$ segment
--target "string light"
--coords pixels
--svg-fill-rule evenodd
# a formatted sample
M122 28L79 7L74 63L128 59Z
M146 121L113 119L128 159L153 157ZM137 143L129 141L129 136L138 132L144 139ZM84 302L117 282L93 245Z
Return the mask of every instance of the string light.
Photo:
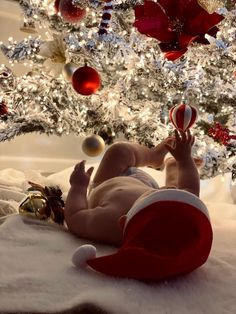
M44 37L52 40L53 30L65 35L65 60L75 62L78 66L83 65L85 60L101 74L103 85L94 97L81 97L73 92L69 83L64 81L60 72L57 77L50 76L42 64L48 62L38 55L41 43L30 36L24 40L25 46L25 59L16 58L9 61L12 68L19 61L26 66L32 74L24 77L14 77L16 88L11 90L6 96L7 102L11 104L16 118L22 108L21 104L28 96L24 111L28 118L33 114L38 116L43 122L42 115L43 110L44 119L48 124L45 128L46 132L63 133L83 131L88 133L101 129L113 130L110 134L114 136L119 133L115 128L120 128L129 133L129 137L142 142L149 141L154 144L158 140L167 136L173 129L168 123L168 114L164 115L163 122L160 121L161 106L166 105L168 111L170 106L183 100L192 102L199 107L200 123L213 123L214 119L222 115L231 115L234 111L233 104L236 99L236 90L232 75L235 71L235 58L233 54L236 44L235 31L236 25L234 12L230 12L220 27L217 38L207 37L212 43L208 46L193 45L189 48L183 59L173 63L165 60L160 52L156 41L139 34L128 20L129 13L134 9L127 1L127 14L121 14L124 25L119 20L116 13L120 14L119 8L113 15L109 34L103 38L98 38L97 33L103 6L92 1L86 6L86 18L78 25L69 25L63 22L59 14L55 15L53 4L48 5L48 0L33 0L34 10L32 18L36 23L38 28L46 30ZM215 167L217 173L226 167L231 158L226 148L216 143L208 136L206 129L196 126L192 130L200 139L198 150L202 154L209 154L209 171L206 169L205 176L216 175L210 172L211 162L219 151L223 157L217 157L220 161ZM17 44L11 35L9 39L9 55L14 55ZM233 119L229 118L228 127L233 130ZM213 112L212 122L208 121L209 112ZM109 119L116 110L117 119ZM235 154L233 147L229 153ZM36 78L35 72L40 72ZM0 90L0 97L4 93ZM44 12L49 12L47 17ZM123 26L128 25L129 29ZM6 124L4 120L4 129Z

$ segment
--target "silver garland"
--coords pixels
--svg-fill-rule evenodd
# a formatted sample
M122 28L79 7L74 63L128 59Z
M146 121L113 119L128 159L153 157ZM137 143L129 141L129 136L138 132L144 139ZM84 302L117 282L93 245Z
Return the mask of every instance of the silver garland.
M41 59L39 56L37 57L39 50L39 48L42 43L42 42L39 38L35 38L29 39L29 38L19 42L20 43L10 41L7 46L3 44L1 45L0 46L1 50L6 57L10 60L14 61L15 60L20 62L27 59L28 60L32 60L35 62L39 61Z

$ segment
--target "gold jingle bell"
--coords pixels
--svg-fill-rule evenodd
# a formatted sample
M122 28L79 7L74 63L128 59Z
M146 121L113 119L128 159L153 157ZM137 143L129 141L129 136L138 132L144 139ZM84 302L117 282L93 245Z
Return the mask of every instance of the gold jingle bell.
M105 143L102 137L99 136L94 134L85 138L82 143L82 151L87 155L91 157L95 157L100 155L103 151L105 148Z
M32 218L36 218L41 220L45 220L49 218L50 216L51 211L46 198L40 193L30 193L26 198L20 205L19 208L19 213L25 216Z

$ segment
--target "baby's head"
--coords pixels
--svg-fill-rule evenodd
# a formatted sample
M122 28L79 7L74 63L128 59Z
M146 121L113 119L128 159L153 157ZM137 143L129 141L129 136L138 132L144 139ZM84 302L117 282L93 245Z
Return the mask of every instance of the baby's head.
M149 280L156 281L165 279L190 272L204 264L208 257L211 249L213 235L208 213L207 208L199 198L192 194L183 190L171 189L166 190L157 190L151 191L137 200L128 213L120 218L120 223L123 227L124 238L122 246L116 253L109 255L96 258L93 253L86 261L89 266L98 271L109 275L144 280Z

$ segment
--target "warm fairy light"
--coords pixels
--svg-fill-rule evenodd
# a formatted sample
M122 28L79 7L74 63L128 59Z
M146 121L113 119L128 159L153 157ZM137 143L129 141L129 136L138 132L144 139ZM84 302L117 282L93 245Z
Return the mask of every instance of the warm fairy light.
M111 130L111 136L115 137L118 132L115 128L116 124L133 138L141 142L150 141L168 136L173 130L168 122L168 109L174 104L184 101L194 103L199 108L199 123L213 124L216 117L234 114L236 97L236 81L232 75L235 71L235 53L236 40L235 36L236 22L231 18L226 18L222 24L216 38L206 35L207 39L212 43L208 46L194 45L188 49L183 59L172 63L161 56L156 40L147 37L138 33L127 18L133 7L129 8L130 2L125 2L127 14L117 8L112 14L112 27L109 28L107 36L99 38L97 32L101 20L102 2L95 9L93 0L86 6L86 16L80 24L72 25L64 24L59 14L55 16L54 1L44 0L32 0L34 7L32 18L37 23L37 29L45 29L45 37L51 40L54 32L64 34L65 56L60 62L68 62L72 61L80 66L86 61L89 65L97 69L102 79L102 87L96 94L89 97L81 97L73 92L70 83L64 81L62 73L63 63L51 63L52 69L44 67L51 59L44 59L37 54L41 44L42 39L34 40L34 35L24 39L20 47L22 54L10 59L9 68L13 67L15 63L20 63L27 67L29 73L24 78L14 77L15 85L5 97L16 113L15 120L19 111L21 118L23 110L29 120L33 114L46 122L45 131L62 135L71 132L91 133L98 129ZM215 157L219 152L223 157L217 157L219 161L216 172L231 167L231 154L233 149L228 150L208 136L206 128L195 126L193 130L199 139L197 151L208 156L209 174ZM11 37L6 45L9 50L9 55L15 55L18 43ZM227 125L231 131L235 133L234 118L229 118ZM162 123L159 121L163 105L167 111L162 114ZM57 70L57 74L53 76L49 70ZM8 84L8 80L4 79L0 83ZM48 12L48 17L43 17L44 12ZM116 18L116 14L120 14L121 19ZM0 89L0 97L5 92ZM209 120L209 111L213 115ZM205 176L209 175L206 169ZM126 29L125 25L131 28Z

